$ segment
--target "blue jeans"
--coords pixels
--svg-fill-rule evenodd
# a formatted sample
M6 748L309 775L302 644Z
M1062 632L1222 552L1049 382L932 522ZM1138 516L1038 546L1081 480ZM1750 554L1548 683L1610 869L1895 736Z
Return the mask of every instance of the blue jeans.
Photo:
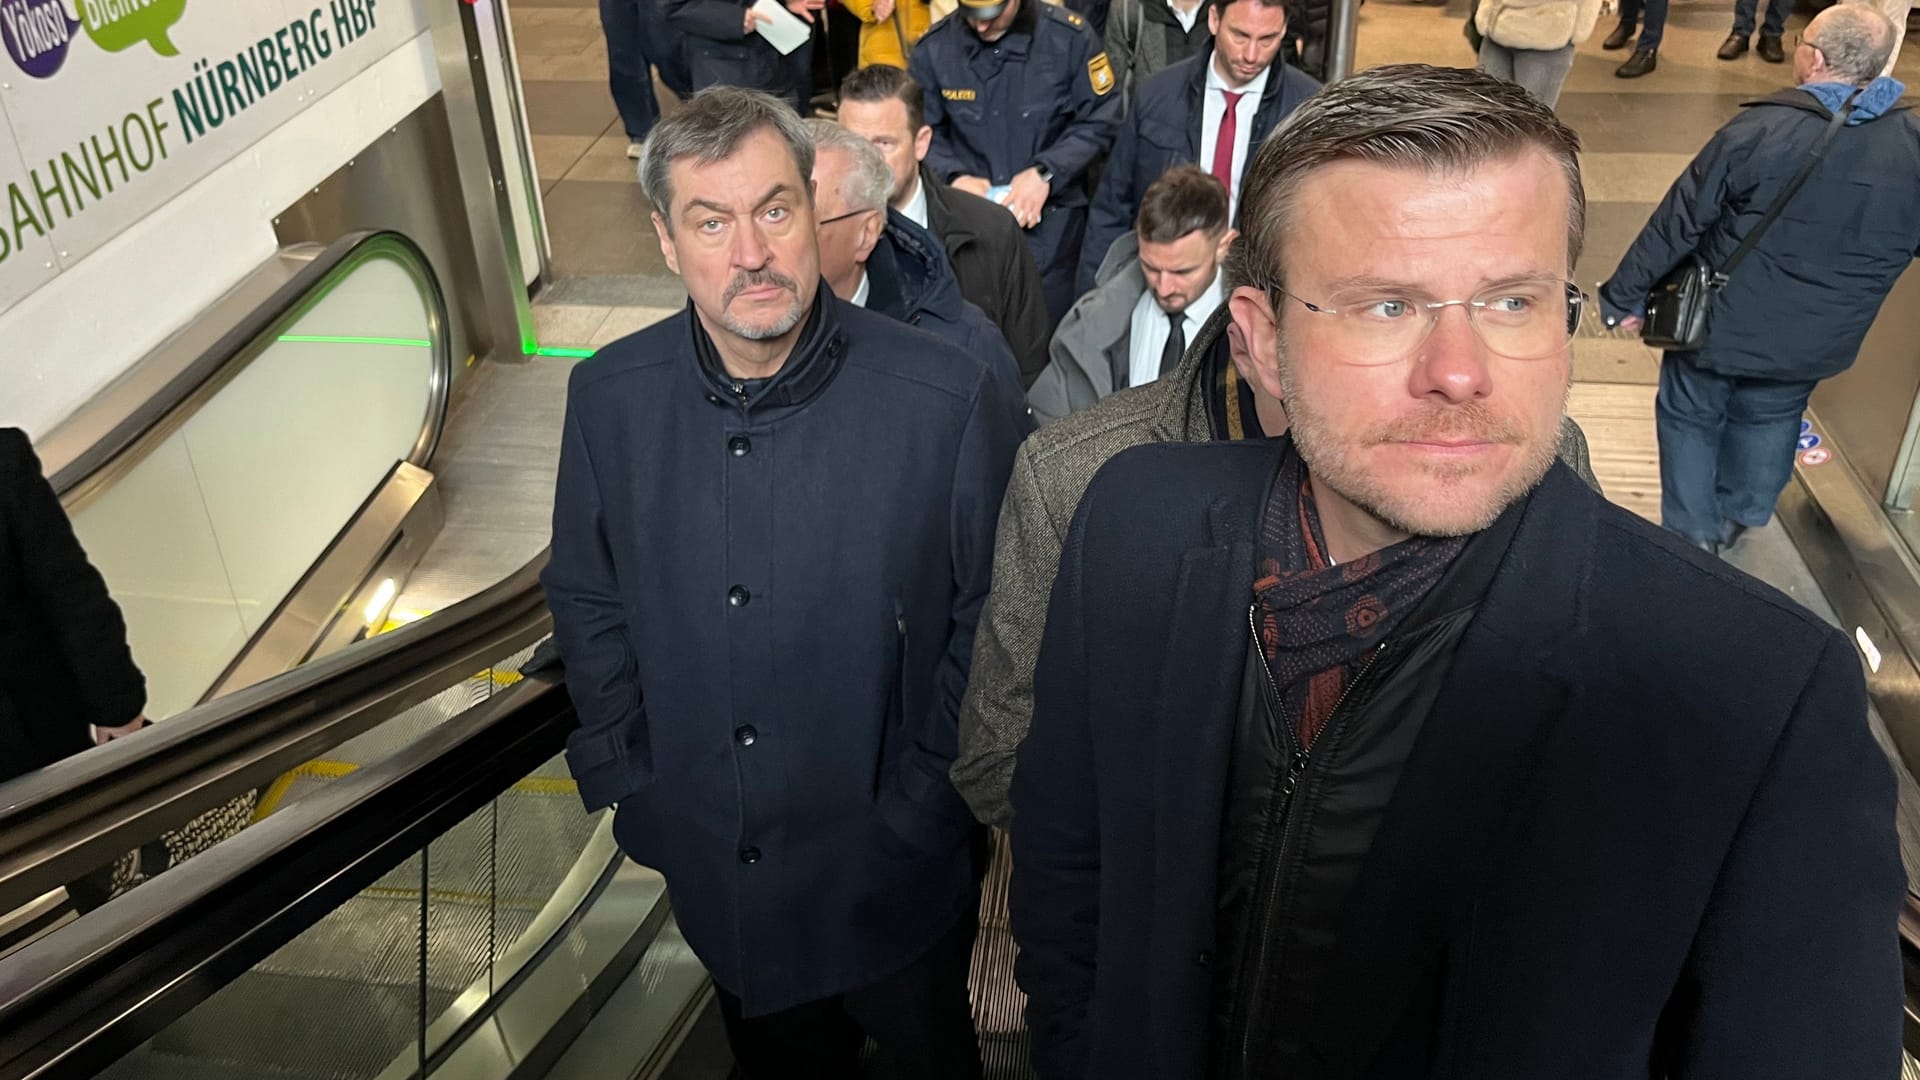
M1779 37L1783 35L1785 21L1792 7L1792 0L1769 0L1761 31L1768 36ZM1733 33L1744 37L1752 34L1755 27L1755 18L1758 0L1736 0L1734 11Z
M1640 21L1644 10L1644 20L1635 49L1657 49L1662 39L1668 8L1668 0L1622 0L1620 11L1620 20L1625 23L1635 23Z
M1791 477L1802 415L1817 380L1773 380L1720 374L1697 367L1689 354L1665 354L1655 406L1662 487L1662 526L1695 541L1718 542L1728 522L1755 528L1767 523L1780 492Z
M690 79L680 37L667 25L662 0L599 0L600 18L607 46L610 90L629 141L644 141L660 118L660 109L655 92L652 69L658 66L663 83L683 97L690 93Z

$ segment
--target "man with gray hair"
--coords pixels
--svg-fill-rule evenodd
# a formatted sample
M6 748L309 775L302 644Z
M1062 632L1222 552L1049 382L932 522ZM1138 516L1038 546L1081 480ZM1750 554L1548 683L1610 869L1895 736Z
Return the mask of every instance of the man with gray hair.
M1226 306L1255 381L1286 408L1290 434L1276 441L1145 446L1115 456L1086 489L1064 544L1035 679L1034 716L1013 777L1011 918L1041 1080L1299 1077L1647 1080L1897 1076L1903 999L1895 929L1904 894L1889 766L1868 729L1861 664L1848 639L1787 599L1602 499L1554 458L1583 296L1570 281L1586 216L1576 135L1526 91L1478 72L1400 64L1334 82L1292 114L1250 163Z
M1027 414L1017 363L1004 336L978 307L964 299L945 252L931 235L889 206L894 176L881 151L865 138L830 120L814 118L805 121L815 147L814 179L822 276L838 298L932 333L989 362L1003 380L1003 392L1014 411L1023 418Z
M1881 73L1893 44L1892 26L1871 7L1844 4L1819 13L1800 36L1793 55L1797 86L1751 102L1716 134L1673 185L1599 294L1609 323L1638 329L1649 291L1675 267L1696 258L1715 268L1725 264L1820 143L1838 111L1846 117L1807 180L1722 287L1711 293L1706 340L1699 350L1666 352L1656 402L1664 526L1713 553L1729 547L1749 528L1766 524L1792 471L1802 413L1818 382L1849 368L1886 295L1920 249L1920 120L1900 102L1905 86Z
M664 874L684 936L710 971L741 1077L855 1077L869 1037L917 1076L977 1080L980 1068L966 985L977 901L972 855L977 829L946 778L1005 478L1024 427L1005 404L1003 382L983 358L834 297L821 283L809 132L785 104L753 90L713 88L654 128L641 170L663 256L688 289L687 309L583 361L571 377L545 586L579 724L567 758L588 809L617 806L613 833L626 854Z

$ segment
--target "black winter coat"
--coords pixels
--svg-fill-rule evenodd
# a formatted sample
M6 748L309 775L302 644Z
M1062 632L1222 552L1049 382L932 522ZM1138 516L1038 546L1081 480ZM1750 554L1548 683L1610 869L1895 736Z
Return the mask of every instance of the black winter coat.
M1197 163L1204 140L1201 130L1206 77L1213 53L1211 44L1199 53L1149 78L1139 89L1120 130L1093 201L1076 284L1077 294L1083 295L1093 287L1098 270L1114 240L1135 227L1140 202L1148 186L1175 165ZM1272 69L1252 120L1248 159L1283 119L1319 89L1319 83L1296 69L1278 63Z
M1839 130L1825 158L1710 304L1706 344L1691 360L1704 369L1730 375L1797 380L1826 378L1850 366L1885 297L1920 248L1920 118L1899 105L1887 114ZM1599 294L1605 315L1614 320L1639 311L1652 285L1696 251L1716 268L1729 257L1810 154L1832 114L1812 95L1799 89L1787 89L1743 105L1744 110L1718 132L1673 185Z
M969 812L947 779L978 616L988 590L995 525L1013 455L1026 430L988 364L925 332L835 299L822 282L816 308L789 360L763 387L743 399L700 362L692 308L602 349L572 373L558 476L550 563L542 575L581 728L570 737L567 759L588 808L619 804L613 833L626 853L665 875L685 937L717 982L756 1016L874 982L922 955L973 904Z
M924 165L919 173L927 204L928 229L942 241L964 298L978 306L1003 333L1020 369L1023 387L1029 388L1047 364L1051 325L1046 309L1039 271L1026 238L1007 210L979 197L943 184Z
M1892 772L1868 728L1861 663L1848 639L1782 595L1610 504L1557 464L1531 497L1413 745L1332 929L1334 946L1297 1028L1310 1034L1293 1079L1449 1077L1478 1080L1892 1077L1900 1072L1902 992L1896 925L1906 886L1895 843ZM1258 516L1278 457L1274 442L1144 446L1117 454L1092 480L1065 541L1035 679L1035 716L1015 766L1010 911L1041 1080L1194 1080L1203 1075L1218 923L1218 866L1224 792L1245 665Z
M889 210L887 223L866 262L869 286L867 308L939 336L988 364L1001 381L1008 401L1023 400L1024 388L1016 361L1004 336L979 307L964 299L947 258L932 236L896 210Z
M12 779L90 747L88 725L122 726L138 718L146 705L145 681L128 648L126 624L101 575L89 562L24 432L0 427L0 780Z

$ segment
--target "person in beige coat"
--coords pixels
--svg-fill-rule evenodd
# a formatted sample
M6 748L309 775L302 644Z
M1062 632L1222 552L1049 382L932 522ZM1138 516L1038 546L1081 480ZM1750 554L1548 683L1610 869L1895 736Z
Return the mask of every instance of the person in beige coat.
M1554 106L1574 60L1575 44L1589 36L1597 21L1602 0L1481 0L1474 17L1482 38L1479 54L1480 70L1523 87L1549 107Z

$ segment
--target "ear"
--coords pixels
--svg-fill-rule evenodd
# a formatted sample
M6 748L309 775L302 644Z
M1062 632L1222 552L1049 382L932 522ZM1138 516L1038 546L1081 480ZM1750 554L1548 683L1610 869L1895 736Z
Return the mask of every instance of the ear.
M1221 14L1218 0L1207 5L1207 16L1209 31L1213 36L1217 37L1220 28Z
M1267 295L1259 289L1241 285L1228 298L1233 330L1237 330L1241 346L1230 350L1233 361L1244 379L1276 401L1283 401L1279 378L1278 322Z
M656 210L651 215L652 222L656 230L663 258L669 270L676 274L680 273L675 245L672 233L666 219Z
M887 220L887 215L883 212L869 214L862 222L855 253L855 261L863 265L870 256L880 237Z
M1217 264L1224 265L1226 259L1232 244L1239 234L1236 228L1228 228L1221 238L1216 249L1215 256Z
M930 149L933 132L930 126L923 125L914 136L914 149L916 161L924 161Z

